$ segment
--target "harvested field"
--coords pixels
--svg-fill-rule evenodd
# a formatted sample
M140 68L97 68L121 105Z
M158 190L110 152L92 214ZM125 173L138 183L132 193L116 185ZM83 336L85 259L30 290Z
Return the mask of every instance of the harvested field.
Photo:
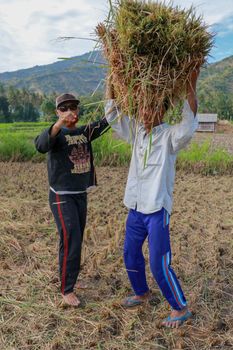
M229 153L233 154L233 125L228 122L219 121L221 122L217 125L216 133L195 133L193 141L196 142L201 143L207 140L209 140L213 149L222 148L226 149Z
M233 273L233 194L232 177L224 176L207 177L179 172L176 179L174 208L171 220L171 239L173 251L173 266L179 277L195 317L179 330L161 329L159 321L167 315L169 309L148 271L148 280L154 295L152 303L129 311L120 307L120 301L130 290L122 260L122 248L124 232L124 224L127 212L122 203L125 182L127 175L127 168L98 168L99 189L89 194L89 211L83 253L83 269L80 277L90 285L88 290L78 290L83 305L77 309L72 309L61 304L57 267L57 254L58 246L56 230L48 205L46 164L20 163L0 163L0 198L1 202L0 221L0 254L1 264L0 271L1 285L0 304L1 320L0 349L9 350L82 350L97 349L116 350L125 349L156 350L165 349L210 350L214 349L229 350L233 348L233 295L232 291Z

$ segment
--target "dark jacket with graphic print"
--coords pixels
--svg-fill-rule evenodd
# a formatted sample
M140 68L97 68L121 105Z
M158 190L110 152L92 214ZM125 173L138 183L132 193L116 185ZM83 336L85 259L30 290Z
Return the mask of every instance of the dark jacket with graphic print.
M36 149L41 153L48 153L47 162L49 185L56 191L84 191L89 187L97 184L95 171L93 161L93 155L91 142L100 136L103 132L108 130L109 124L105 118L100 121L92 123L88 125L78 127L74 130L70 130L67 128L62 128L56 136L52 138L50 134L53 125L41 133L35 140Z

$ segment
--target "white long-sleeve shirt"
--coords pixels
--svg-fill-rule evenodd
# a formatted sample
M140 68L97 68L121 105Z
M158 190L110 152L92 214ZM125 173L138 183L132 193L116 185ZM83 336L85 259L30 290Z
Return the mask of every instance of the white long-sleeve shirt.
M135 120L131 119L127 116L121 114L114 100L110 100L106 102L105 111L105 115L108 122L118 135L127 142L132 144L133 150L125 192L124 201L125 206L136 210L145 214L149 214L160 210L164 207L170 215L172 210L174 181L175 177L175 164L178 151L186 146L191 139L198 125L198 121L191 109L187 100L185 100L182 114L183 118L181 122L173 126L164 123L153 128L151 134L147 134L143 124L136 125Z

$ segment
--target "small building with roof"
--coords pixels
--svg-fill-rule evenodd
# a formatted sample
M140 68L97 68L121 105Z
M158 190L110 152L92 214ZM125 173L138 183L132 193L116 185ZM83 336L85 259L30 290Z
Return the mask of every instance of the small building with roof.
M217 114L205 113L198 113L197 116L199 124L198 127L197 131L200 132L215 132L218 120L218 116Z

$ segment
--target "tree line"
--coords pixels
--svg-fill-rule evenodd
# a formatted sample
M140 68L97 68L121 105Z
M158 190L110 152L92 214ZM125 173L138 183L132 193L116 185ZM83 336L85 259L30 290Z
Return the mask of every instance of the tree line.
M13 122L21 122L52 121L56 120L55 107L55 100L57 96L55 92L49 95L42 94L30 91L26 89L18 89L12 86L5 86L0 83L0 122L8 123ZM80 116L86 120L100 119L103 115L104 110L103 107L103 93L97 93L93 96L79 96L80 102Z
M0 83L0 123L17 122L26 121L24 122L48 121L52 121L56 120L55 109L55 100L57 95L55 92L49 95L42 94L30 91L26 89L18 89L12 86L5 86ZM203 87L201 85L198 90L199 106L199 112L206 113L217 113L219 118L222 119L233 120L233 94L226 93L223 91L210 90L207 86ZM81 102L80 107L80 117L85 121L100 119L103 115L104 112L103 93L99 92L91 96L78 96Z
M220 119L229 120L233 120L233 93L226 93L220 90L216 91L217 90L213 90L201 88L198 92L198 97L199 107L198 111L201 113L214 113L218 114L218 118Z
M26 89L17 89L11 86L6 87L0 84L0 122L36 121L40 119L40 106L42 103L44 96L34 92L30 92Z

